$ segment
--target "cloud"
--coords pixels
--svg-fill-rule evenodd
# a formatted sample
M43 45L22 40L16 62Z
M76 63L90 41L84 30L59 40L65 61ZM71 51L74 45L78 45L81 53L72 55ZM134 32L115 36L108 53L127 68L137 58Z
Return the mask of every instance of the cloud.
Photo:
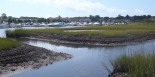
M29 3L27 4L41 5L48 6L52 6L63 9L69 9L80 12L85 12L89 13L96 12L103 12L110 13L125 14L130 13L132 11L132 12L137 14L137 13L141 14L145 12L144 11L139 9L131 10L129 10L118 8L113 8L105 6L104 4L99 2L88 0L11 0L13 1L20 2Z
M50 6L54 6L60 8L65 8L74 10L78 11L82 11L89 12L103 10L104 9L104 5L98 2L93 2L86 0L11 0L13 1L26 3L30 4L34 4L37 5L37 4Z
M54 3L55 4L57 5L55 6L66 8L72 9L78 11L90 12L104 10L105 8L106 7L102 4L98 2L93 2L86 0L55 0Z
M144 10L136 9L134 9L133 12L140 14L144 14L146 12Z
M53 0L9 0L12 1L24 3L33 4L48 4Z

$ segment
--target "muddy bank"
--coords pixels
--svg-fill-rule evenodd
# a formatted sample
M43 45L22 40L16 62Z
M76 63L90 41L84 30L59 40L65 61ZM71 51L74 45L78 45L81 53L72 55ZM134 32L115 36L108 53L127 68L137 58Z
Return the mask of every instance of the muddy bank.
M4 51L0 51L0 77L3 77L5 75L10 74L10 72L13 72L26 69L37 69L41 67L42 66L48 66L46 65L51 64L58 61L72 58L72 56L68 54L63 53L59 53L55 52L42 48L32 46L24 44L24 45L21 46L17 48L15 48L11 50Z
M124 73L120 72L121 73L118 72L116 73L112 73L109 75L107 76L110 77L130 77L126 74L128 73Z
M47 40L51 42L57 43L72 44L76 44L89 45L93 45L108 46L113 46L124 45L133 44L137 43L142 42L153 39L155 38L155 33L151 33L143 35L128 35L121 37L110 37L100 36L96 36L80 35L72 35L56 34L51 34L41 33L37 33L39 34L35 34L20 36L22 35L18 36L19 35L15 36L13 36L17 38L22 37L34 38Z

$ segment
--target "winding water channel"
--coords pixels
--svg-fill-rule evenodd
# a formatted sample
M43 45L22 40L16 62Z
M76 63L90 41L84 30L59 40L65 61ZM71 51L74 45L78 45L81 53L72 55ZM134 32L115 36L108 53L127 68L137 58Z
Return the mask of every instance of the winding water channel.
M68 45L60 44L50 43L46 41L37 40L23 39L18 39L18 40L27 44L39 47L41 47L58 52L62 52L66 53L71 54L74 56L72 59L67 60L54 63L54 64L42 67L40 69L30 70L26 70L28 71L14 73L8 76L9 77L107 77L109 73L105 67L106 65L111 71L112 69L112 65L111 67L110 61L115 59L124 54L129 54L134 53L132 54L139 53L144 53L142 52L148 53L150 53L155 50L155 40L152 40L145 42L133 45L122 46L108 47L89 46ZM0 37L6 37L5 34L5 29L0 29ZM139 52L140 50L141 52ZM148 51L146 52L144 51Z

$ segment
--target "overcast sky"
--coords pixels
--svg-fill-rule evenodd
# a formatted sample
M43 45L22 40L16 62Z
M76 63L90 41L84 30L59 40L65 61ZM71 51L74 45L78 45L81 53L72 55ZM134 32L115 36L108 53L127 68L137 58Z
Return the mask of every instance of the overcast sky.
M9 16L13 16L16 17L25 16L42 17L56 17L59 15L61 15L63 17L70 17L83 16L96 15L114 17L119 15L117 14L125 15L129 14L130 15L146 15L150 14L151 15L155 15L155 7L154 9L155 0L1 0L0 3L0 15L1 13L5 13Z

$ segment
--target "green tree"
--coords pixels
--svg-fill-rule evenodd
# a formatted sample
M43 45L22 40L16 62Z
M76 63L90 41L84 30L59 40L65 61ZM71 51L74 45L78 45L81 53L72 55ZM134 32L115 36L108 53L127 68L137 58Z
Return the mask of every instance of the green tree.
M109 17L105 17L103 18L104 22L108 22L109 21Z
M101 22L101 17L99 15L95 15L95 21L97 22Z
M128 15L126 15L125 18L128 19L131 17Z
M7 16L4 12L1 16L2 19L7 19Z

